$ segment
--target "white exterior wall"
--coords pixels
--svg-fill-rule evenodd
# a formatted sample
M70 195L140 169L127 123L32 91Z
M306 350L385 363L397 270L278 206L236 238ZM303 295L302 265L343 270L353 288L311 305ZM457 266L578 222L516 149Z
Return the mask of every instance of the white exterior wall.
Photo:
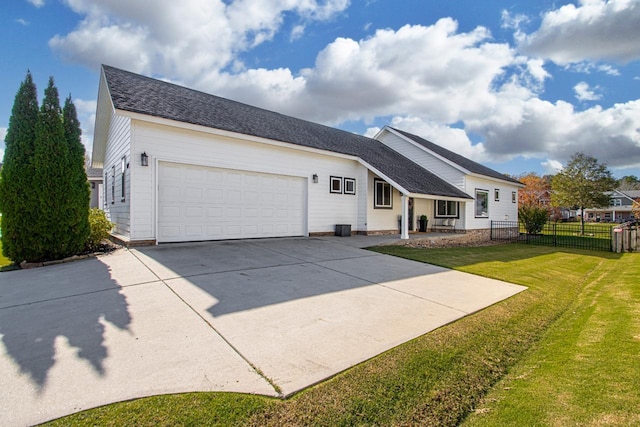
M475 199L475 193L476 189L485 190L489 192L489 218L475 218L475 200L466 203L465 215L467 219L466 224L466 229L489 229L491 220L501 221L504 220L517 221L518 216L517 211L518 209L517 196L518 187L501 181L468 176L466 180L466 187L465 191ZM500 200L496 201L494 195L496 189L500 189ZM516 203L512 203L512 192L516 192Z
M125 176L125 197L122 201L121 168L121 161L122 157L126 157L126 163L130 164L131 126L131 120L126 117L120 116L113 114L111 118L108 131L108 138L103 170L103 174L107 179L104 186L104 209L109 219L115 224L114 232L128 237L130 235L131 223L130 211L131 191L131 175L132 169L131 165L126 169ZM112 169L115 165L115 197L112 197Z
M135 181L131 187L133 192L131 240L155 239L157 193L156 186L157 161L164 161L292 176L307 178L308 184L308 197L307 216L308 232L333 232L336 224L352 224L352 231L365 230L367 214L365 208L367 193L367 169L355 160L240 139L192 130L133 120L133 142L131 146L131 171ZM329 192L330 175L356 179L356 195L334 194ZM140 166L140 155L143 151L149 155L149 167ZM318 176L318 183L313 183L312 176L315 172Z
M400 137L385 130L377 139L383 143L442 179L464 191L465 179L465 174L458 169L452 166L421 148L410 142Z

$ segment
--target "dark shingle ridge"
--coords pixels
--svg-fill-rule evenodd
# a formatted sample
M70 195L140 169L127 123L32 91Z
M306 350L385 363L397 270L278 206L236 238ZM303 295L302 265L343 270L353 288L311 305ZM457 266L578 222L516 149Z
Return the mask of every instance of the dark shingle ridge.
M158 117L292 144L359 157L411 193L471 199L470 196L378 141L367 137L230 100L174 84L103 65L103 70L115 109Z
M511 182L521 184L519 181L499 172L485 166L449 150L432 142L413 134L396 128L390 127L390 128L439 155L457 164L470 172Z

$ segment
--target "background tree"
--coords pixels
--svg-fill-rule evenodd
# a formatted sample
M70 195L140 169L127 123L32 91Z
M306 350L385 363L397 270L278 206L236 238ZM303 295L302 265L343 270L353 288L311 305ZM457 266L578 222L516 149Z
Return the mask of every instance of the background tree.
M69 245L69 251L78 252L83 249L89 237L90 231L89 218L90 191L85 168L85 148L81 141L81 130L75 106L69 96L65 101L62 113L65 139L68 145L69 155L69 165L68 170L70 185L68 192L70 203L68 212L70 240Z
M534 172L530 172L519 176L516 178L526 186L518 190L518 217L519 221L525 228L527 234L537 234L541 232L551 213L550 199L551 189L550 180L546 177L542 177Z
M38 245L30 249L28 261L39 261L49 259L58 259L73 254L73 241L71 225L74 221L69 217L72 198L70 194L71 178L69 167L69 145L66 140L59 100L58 91L55 86L53 78L50 78L39 114L36 130L36 143L34 156L35 172L35 177L33 189L38 196L41 213L37 226Z
M623 191L636 190L640 190L640 179L633 175L625 176L616 181L616 189Z
M5 256L17 263L29 257L23 250L37 244L35 228L39 214L39 202L36 194L33 190L35 173L35 166L33 160L35 149L35 131L38 118L38 109L37 90L30 72L27 72L26 78L21 84L15 98L5 140L6 145L0 183L0 210L2 214L1 226L2 230L2 249Z
M633 201L632 208L632 212L636 221L640 221L640 199L636 199Z
M540 176L534 172L530 172L519 176L515 178L524 184L525 184L525 187L518 189L518 202L520 206L535 206L542 207L550 205L551 183L550 177L546 176Z
M605 192L613 190L616 182L605 164L600 164L596 158L580 153L575 153L563 169L552 178L552 205L557 206L579 206L581 213L581 233L584 234L584 208L590 208L605 207L609 206L610 198Z

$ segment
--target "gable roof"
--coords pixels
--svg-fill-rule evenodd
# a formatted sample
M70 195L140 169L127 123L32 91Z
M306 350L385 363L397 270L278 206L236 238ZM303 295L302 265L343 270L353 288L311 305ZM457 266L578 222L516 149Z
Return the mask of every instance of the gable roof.
M113 106L117 110L131 112L263 138L357 157L411 193L463 199L473 199L469 195L376 140L348 132L241 103L104 65L102 69Z
M638 199L640 198L640 190L615 190L633 200Z
M432 142L418 136L402 130L391 127L387 127L427 149L457 165L467 171L472 173L489 177L499 179L513 183L523 185L519 181L508 176L458 154Z

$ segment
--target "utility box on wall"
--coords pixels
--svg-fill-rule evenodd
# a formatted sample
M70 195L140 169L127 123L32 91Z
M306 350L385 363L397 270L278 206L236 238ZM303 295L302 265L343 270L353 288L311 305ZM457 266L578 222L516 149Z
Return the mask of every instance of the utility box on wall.
M343 237L347 236L351 236L351 224L336 224L335 233L336 236L340 236Z

